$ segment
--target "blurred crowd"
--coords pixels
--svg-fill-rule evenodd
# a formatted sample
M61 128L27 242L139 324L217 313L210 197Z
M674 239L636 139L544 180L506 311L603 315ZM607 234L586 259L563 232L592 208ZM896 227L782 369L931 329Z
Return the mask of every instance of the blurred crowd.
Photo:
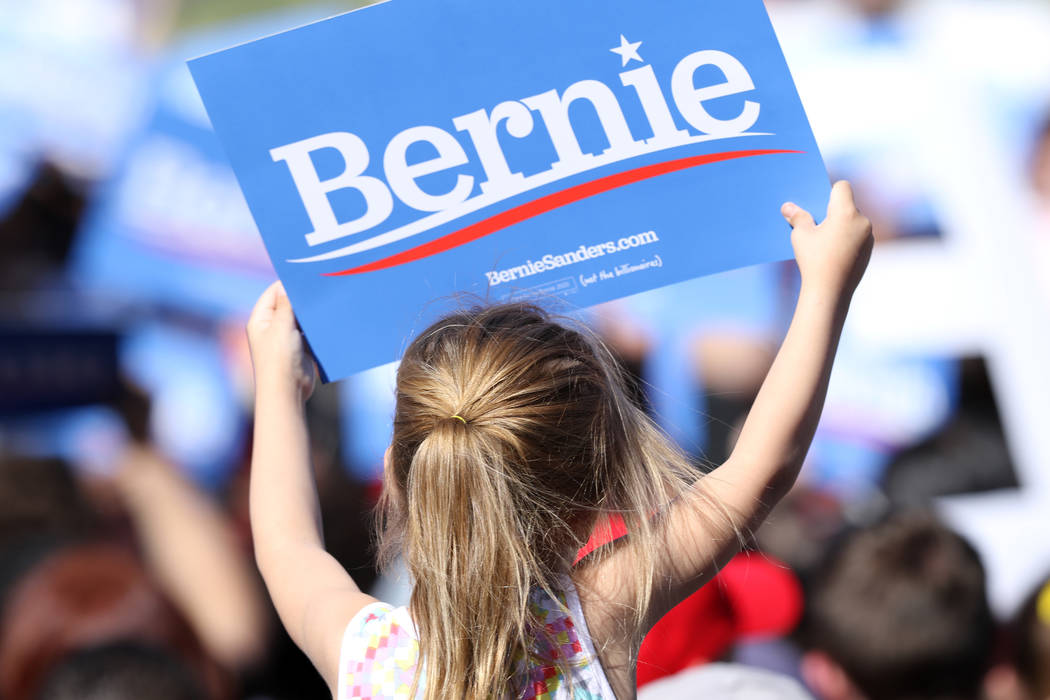
M879 240L869 273L857 295L836 364L822 422L798 486L718 578L656 625L643 647L638 667L641 697L973 698L1028 700L1050 699L1050 415L1050 2L1039 0L770 0L766 1L831 175L851 179ZM253 301L275 275L185 67L185 59L355 7L351 4L204 2L169 0L0 0L0 700L324 698L329 691L279 626L254 566L246 509L252 382L243 324ZM634 394L703 471L724 460L787 325L799 283L792 262L727 272L582 311L635 377ZM369 528L392 416L394 364L319 388L307 407L327 546L364 588L393 603L406 601L410 583L396 572L376 572Z

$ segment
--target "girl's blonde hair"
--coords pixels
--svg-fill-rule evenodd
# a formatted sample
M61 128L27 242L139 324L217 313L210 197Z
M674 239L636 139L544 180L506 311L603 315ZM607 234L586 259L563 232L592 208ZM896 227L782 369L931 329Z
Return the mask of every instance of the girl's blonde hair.
M513 686L516 663L526 656L545 664L564 664L563 659L537 659L536 639L545 633L528 606L529 593L538 587L554 595L559 574L567 574L588 534L620 515L630 535L613 545L632 549L632 570L625 575L635 602L627 617L630 629L642 630L660 550L655 546L660 513L694 478L688 461L629 398L612 355L585 332L561 325L540 309L523 303L480 308L446 317L422 333L406 351L398 373L393 442L380 512L380 552L382 562L402 553L415 584L409 609L419 634L427 700L447 698L513 697L522 689Z

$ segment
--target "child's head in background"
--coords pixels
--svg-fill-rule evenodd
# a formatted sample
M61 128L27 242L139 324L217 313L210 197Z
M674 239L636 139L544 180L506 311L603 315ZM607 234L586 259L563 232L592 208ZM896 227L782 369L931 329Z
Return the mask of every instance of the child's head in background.
M635 549L624 585L634 585L639 602L647 600L655 548L647 547L656 526L650 518L680 493L689 479L689 464L630 400L609 352L585 333L560 324L538 308L518 303L477 309L447 317L420 334L404 354L397 377L397 405L382 508L381 554L402 553L415 582L410 609L420 636L422 657L449 659L448 668L429 670L462 685L463 695L488 694L504 685L508 660L531 648L530 641L543 627L529 612L528 597L533 588L559 591L559 575L569 572L575 554L594 528L620 514L632 535L616 546Z
M985 571L976 552L968 542L927 513L897 513L878 525L854 533L833 553L814 579L807 604L805 627L809 650L802 666L808 684L825 700L909 700L928 699L977 700L994 642L995 628L986 593Z

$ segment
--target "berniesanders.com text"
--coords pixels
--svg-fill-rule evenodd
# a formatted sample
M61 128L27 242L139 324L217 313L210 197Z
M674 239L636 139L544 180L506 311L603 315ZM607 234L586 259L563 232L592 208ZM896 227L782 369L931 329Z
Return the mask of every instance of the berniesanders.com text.
M616 241L607 241L591 245L582 244L575 250L559 254L547 254L536 260L528 259L522 264L504 269L485 272L491 286L522 279L548 271L583 262L604 256L656 243L660 240L653 230L620 238Z

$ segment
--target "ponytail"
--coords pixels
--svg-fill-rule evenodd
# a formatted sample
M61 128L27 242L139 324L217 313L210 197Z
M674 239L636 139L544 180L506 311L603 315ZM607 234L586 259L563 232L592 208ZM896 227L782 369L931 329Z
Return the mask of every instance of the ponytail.
M528 598L538 566L528 533L523 531L510 477L512 469L492 440L485 437L482 428L452 418L441 420L419 445L411 465L407 491L408 512L406 537L412 547L405 553L416 579L410 606L413 619L420 630L422 658L438 660L428 666L426 698L447 697L473 698L506 695L516 654L529 646Z

